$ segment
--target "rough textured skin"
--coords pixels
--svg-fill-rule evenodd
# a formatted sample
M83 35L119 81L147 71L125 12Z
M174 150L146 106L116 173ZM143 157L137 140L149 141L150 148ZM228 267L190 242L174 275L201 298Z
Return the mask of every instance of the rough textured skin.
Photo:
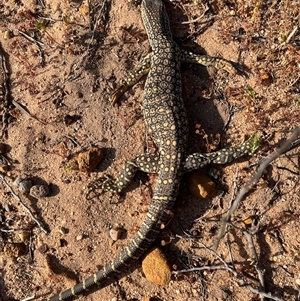
M212 162L223 164L243 155L249 151L249 146L247 142L234 149L223 150L209 154L195 154L185 157L188 131L186 114L183 104L181 90L181 79L180 68L181 60L208 65L212 65L230 72L234 69L231 64L221 59L217 59L206 56L197 56L187 52L181 52L176 43L173 42L169 26L169 22L162 0L143 0L141 7L143 22L147 32L152 50L152 54L147 56L143 62L141 68L127 79L123 81L123 85L113 94L112 99L113 103L132 85L138 81L143 74L149 73L146 81L142 106L144 118L148 130L151 134L158 149L158 154L146 154L140 155L127 162L125 166L120 172L116 181L106 176L91 184L92 188L119 193L130 181L137 169L145 171L158 173L158 179L154 191L153 200L145 219L138 232L128 246L113 260L102 269L82 282L67 290L46 300L49 301L65 300L81 294L89 290L93 290L106 285L105 281L116 276L133 262L140 258L156 238L161 227L168 219L168 213L175 202L182 174L186 171L203 167L205 165Z

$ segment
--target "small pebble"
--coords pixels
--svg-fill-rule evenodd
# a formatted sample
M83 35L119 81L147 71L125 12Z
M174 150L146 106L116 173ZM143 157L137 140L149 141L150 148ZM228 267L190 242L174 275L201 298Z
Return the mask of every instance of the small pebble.
M266 70L262 69L260 69L258 73L262 84L265 86L269 86L271 83L271 78L269 74Z
M61 227L59 231L60 233L64 235L68 233L69 232L68 229L64 228L66 227Z
M122 233L121 229L115 227L111 229L109 233L111 238L114 241L118 241L116 240L120 239Z
M29 179L23 179L22 177L18 176L13 183L14 186L18 187L19 191L23 194L28 194L32 185L32 181Z
M22 178L18 176L14 181L13 184L14 186L18 187L21 181L23 181L23 179Z
M82 234L76 236L76 240L79 241L83 239L84 235Z
M24 194L28 194L30 191L32 187L32 181L30 180L25 179L21 181L18 186L19 191Z
M249 216L243 220L244 225L248 228L250 228L253 224L255 221L255 217L256 216L253 215Z
M37 198L41 198L47 196L49 193L49 189L47 185L35 185L30 188L30 195L33 197Z
M43 244L40 245L37 249L39 252L43 254L47 252L48 250L48 246L47 245L43 243Z
M81 4L81 6L79 8L79 12L84 15L89 15L89 7L85 4Z
M11 30L6 30L3 35L3 38L6 40L11 39L13 36L13 34Z

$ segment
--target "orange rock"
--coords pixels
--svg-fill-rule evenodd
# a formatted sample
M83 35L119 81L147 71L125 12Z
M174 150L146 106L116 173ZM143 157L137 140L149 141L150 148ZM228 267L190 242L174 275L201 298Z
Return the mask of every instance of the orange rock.
M103 158L103 151L97 147L92 147L86 151L78 154L77 158L76 159L78 163L79 169L80 171L85 172L92 172L97 166L101 161Z
M187 181L190 192L196 197L201 197L206 199L209 198L216 196L217 192L215 183L202 171L201 170L197 170L192 172L191 172L188 177L188 181Z
M271 78L269 74L266 70L262 69L259 70L259 75L261 82L264 86L269 86L271 83Z
M169 265L163 253L158 248L154 248L147 253L142 263L142 269L144 273L147 280L158 285L166 285L170 282L171 276L171 270Z

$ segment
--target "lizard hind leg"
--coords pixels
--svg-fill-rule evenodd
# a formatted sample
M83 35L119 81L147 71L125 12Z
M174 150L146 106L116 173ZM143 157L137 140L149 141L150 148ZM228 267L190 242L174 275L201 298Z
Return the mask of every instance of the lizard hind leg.
M120 171L116 179L113 179L110 175L105 175L89 183L88 186L87 198L90 199L90 195L93 193L97 196L101 194L104 190L110 192L114 194L118 194L130 183L134 176L137 170L140 170L149 173L156 173L158 165L159 158L158 154L149 154L145 154L139 155L128 161ZM99 189L101 192L98 193Z
M254 135L246 141L235 147L224 148L218 151L210 153L196 153L189 155L185 158L184 165L184 172L188 172L194 170L200 169L207 165L211 163L218 164L224 164L232 162L232 161L245 155L253 153L256 149L254 143L255 145L255 137Z

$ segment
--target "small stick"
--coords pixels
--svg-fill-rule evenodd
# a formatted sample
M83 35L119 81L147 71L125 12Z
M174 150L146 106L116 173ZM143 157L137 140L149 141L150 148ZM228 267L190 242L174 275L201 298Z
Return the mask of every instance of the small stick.
M0 137L0 138L7 137L8 120L9 112L8 114L8 109L10 105L10 96L8 80L9 74L7 66L6 58L5 57L4 52L1 45L0 46L0 68L1 66L0 75L0 90L2 90L2 93L0 93L0 100L2 103L3 108L1 108L2 126Z
M19 301L29 301L35 299L36 296L34 295L32 296L31 296L21 300Z
M40 46L44 46L44 43L40 42L41 41L36 40L28 35L24 32L20 30L16 29L17 32L24 37L35 44Z
M29 250L30 260L32 264L33 262L33 255L34 257L33 253L34 249L32 239L32 231L30 231L29 242Z
M75 139L77 138L74 138L68 135L65 135L66 138L70 140L73 144L73 145L77 146L81 146L80 145Z
M226 242L229 253L231 264L233 269L236 270L233 257L231 247L229 240L229 234L230 233L226 232Z
M292 38L296 33L297 32L299 27L297 26L296 25L288 36L287 39L280 45L285 45L289 43Z
M46 8L43 0L38 0L39 5L44 9Z
M264 272L259 267L258 256L254 245L253 238L252 234L256 234L254 233L257 232L258 226L257 226L255 231L254 231L251 233L250 233L245 230L243 232L247 239L251 255L255 262L254 261L254 266L258 275L258 277L260 285L260 291L264 292L266 291L265 289ZM262 301L266 301L265 296L261 295L260 294L261 300Z
M7 233L14 232L17 230L13 229L8 230L0 228L0 231L3 232Z
M176 275L178 274L185 273L189 273L197 271L210 270L227 270L231 272L231 268L225 265L215 265L213 266L203 266L194 268L186 269L182 270L172 271L172 274Z
M0 174L0 178L5 185L10 191L12 194L17 200L20 203L24 210L28 212L30 216L43 232L47 234L49 233L42 225L34 216L31 211L22 201L19 196L15 193L11 187L5 179L3 175Z
M184 21L180 23L182 24L189 24L194 23L203 18L206 13L209 9L210 8L206 5L203 5L205 9L205 10L200 16L195 19L190 20L188 21Z
M48 124L47 123L39 119L33 115L26 109L20 104L17 101L13 100L12 101L13 105L20 111L21 111L22 114L25 115L30 118L44 125Z

